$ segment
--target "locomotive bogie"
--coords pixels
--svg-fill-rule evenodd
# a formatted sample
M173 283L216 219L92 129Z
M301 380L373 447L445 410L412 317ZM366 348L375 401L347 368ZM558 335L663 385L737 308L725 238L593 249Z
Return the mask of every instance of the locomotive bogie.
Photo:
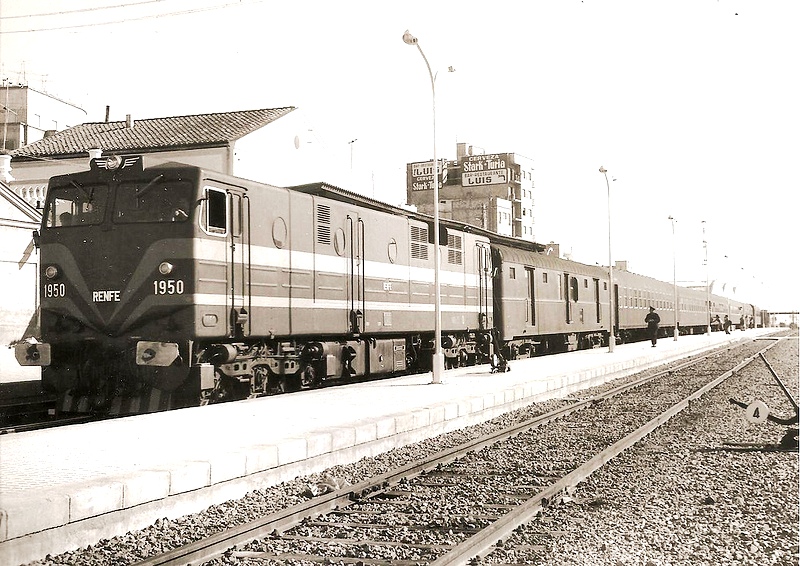
M407 367L406 339L402 338L390 338L340 341L308 338L308 341L248 344L238 343L214 344L200 351L197 358L206 361L197 365L213 369L213 379L203 379L200 396L218 401L238 394L241 398L246 390L252 396L319 386L327 381L394 374L405 371ZM231 385L235 382L250 385L247 389Z

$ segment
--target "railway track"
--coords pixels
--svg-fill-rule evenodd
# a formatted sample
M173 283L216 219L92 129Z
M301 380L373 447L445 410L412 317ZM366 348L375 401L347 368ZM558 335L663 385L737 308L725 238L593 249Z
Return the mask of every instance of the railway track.
M0 426L0 435L27 432L70 425L86 423L94 420L98 420L97 417L86 415L76 415L78 416L58 417L54 417L49 420L37 419L33 422L22 422L14 424L9 424Z
M21 430L46 426L50 423L55 412L55 398L39 395L10 398L0 402L0 435Z
M536 517L544 508L569 497L575 486L620 453L688 407L694 401L778 343L772 340L751 342L723 351L715 351L566 406L354 485L342 485L334 478L315 487L308 501L137 563L141 565L212 564L336 563L402 565L427 563L438 566L473 563L476 557L485 557L504 545L513 531Z

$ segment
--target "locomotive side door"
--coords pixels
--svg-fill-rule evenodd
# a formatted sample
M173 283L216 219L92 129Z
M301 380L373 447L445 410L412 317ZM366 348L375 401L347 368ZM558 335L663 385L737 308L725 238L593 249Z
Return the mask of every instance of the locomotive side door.
M536 318L536 304L535 281L535 269L531 267L525 267L527 300L526 298L526 326L536 326L537 323Z
M365 331L364 325L366 315L365 302L365 277L364 268L365 260L364 256L365 244L365 225L363 220L357 212L349 211L346 217L346 231L345 229L347 268L347 294L348 332L354 335L358 335Z
M228 205L227 278L229 294L230 308L229 332L231 336L246 336L250 334L250 323L249 314L252 308L250 269L250 200L246 194L238 191L228 190L227 195Z
M563 296L565 303L565 322L570 325L573 321L571 303L571 277L569 273L565 272L563 274L563 279L562 283L563 287Z
M489 247L481 243L476 243L477 260L476 265L478 281L478 293L479 321L480 329L485 329L493 327L493 322L490 316L490 301L492 300L489 290L489 286L491 282L492 272L491 252Z

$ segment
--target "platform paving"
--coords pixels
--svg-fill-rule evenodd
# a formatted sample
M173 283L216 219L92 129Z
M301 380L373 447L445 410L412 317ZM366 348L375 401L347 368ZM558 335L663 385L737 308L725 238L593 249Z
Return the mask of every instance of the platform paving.
M488 365L447 371L439 384L432 384L430 373L321 389L253 400L132 417L63 428L0 436L0 564L19 564L148 526L162 517L175 518L252 491L487 420L530 403L567 396L577 391L731 342L767 336L773 329L753 329L738 332L660 339L655 349L647 342L617 346L612 354L605 348L513 361L510 373L492 374Z

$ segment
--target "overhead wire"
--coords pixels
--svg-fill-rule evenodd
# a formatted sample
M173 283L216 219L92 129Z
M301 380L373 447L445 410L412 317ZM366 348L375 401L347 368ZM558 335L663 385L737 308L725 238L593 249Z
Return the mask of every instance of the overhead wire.
M193 8L185 10L131 17L103 22L98 22L35 28L15 30L8 30L0 29L0 35L6 35L24 33L45 32L56 31L113 25L159 18L186 15L222 9L242 5L260 3L265 0L255 0L243 1L241 0L236 2L229 2L222 4L213 6ZM132 4L127 7L135 6L138 4Z
M147 4L166 2L170 0L142 0L144 1L131 3L108 6L103 6L88 8L83 8L71 10L66 10L55 12L29 14L6 16L0 16L0 20L9 20L27 18L54 16L86 12L96 12L102 10L107 10L128 7L136 7Z

